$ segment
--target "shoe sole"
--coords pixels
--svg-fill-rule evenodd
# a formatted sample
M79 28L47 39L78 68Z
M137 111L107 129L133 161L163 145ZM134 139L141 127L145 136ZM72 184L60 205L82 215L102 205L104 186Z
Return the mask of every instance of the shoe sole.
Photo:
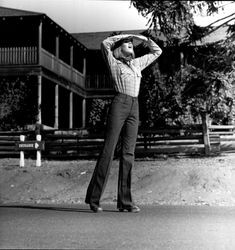
M125 211L129 212L136 213L140 212L140 209L119 209L119 212L125 212Z
M103 212L103 209L101 207L95 208L97 207L90 207L91 211L95 212L93 213L98 213Z

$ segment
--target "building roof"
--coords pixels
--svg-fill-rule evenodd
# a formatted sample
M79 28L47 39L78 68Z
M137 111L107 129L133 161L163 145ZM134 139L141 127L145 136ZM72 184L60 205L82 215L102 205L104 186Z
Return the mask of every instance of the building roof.
M5 20L6 18L21 17L29 18L32 17L37 17L41 18L42 16L45 20L49 20L49 22L55 26L59 30L66 35L68 35L72 40L72 41L85 51L88 49L77 39L73 36L67 31L51 19L44 13L35 12L17 9L2 7L0 7L0 20Z
M83 33L72 33L73 36L82 43L89 49L92 50L99 50L100 48L101 42L106 38L111 35L114 31L107 31L103 32L99 32ZM127 34L139 34L145 30L126 30L124 31L117 31Z
M1 17L18 16L32 16L43 15L43 13L29 11L16 9L3 7L0 7L0 15Z
M115 31L104 31L106 32L101 32L81 33L72 33L73 36L79 41L85 45L88 49L93 50L99 50L101 42L107 37ZM222 40L226 38L226 34L227 28L223 26L209 35L204 37L204 38L199 41L196 42L196 45L201 45L216 42ZM143 32L145 30L125 30L127 31L122 31L122 33L129 34L139 34ZM165 40L164 36L160 34L159 39L161 40Z

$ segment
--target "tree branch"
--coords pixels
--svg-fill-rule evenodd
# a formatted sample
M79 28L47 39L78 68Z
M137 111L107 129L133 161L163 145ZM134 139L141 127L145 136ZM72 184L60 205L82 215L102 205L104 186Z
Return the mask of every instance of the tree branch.
M217 26L213 29L208 32L205 36L209 35L223 26L233 20L235 20L235 15L234 17L221 24Z
M209 28L210 27L218 22L219 22L232 16L235 15L235 13L233 13L225 17L219 19L213 22L206 26L207 27Z
M218 9L221 8L222 8L228 5L235 3L235 1L231 1L230 3L227 3L217 7ZM225 0L225 2L226 2L226 1Z

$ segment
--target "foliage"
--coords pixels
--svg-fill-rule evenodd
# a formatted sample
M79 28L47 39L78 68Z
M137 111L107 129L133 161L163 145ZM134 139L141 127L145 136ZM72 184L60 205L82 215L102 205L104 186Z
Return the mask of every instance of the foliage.
M182 85L180 81L180 71L179 50L175 47L167 48L163 48L163 53L159 59L152 64L143 71L142 76L139 98L140 106L140 112L141 128L160 128L173 125L177 126L181 126L192 123L191 118L187 116L188 110L182 106L181 99ZM136 55L140 56L149 52L147 48L142 43L135 48ZM153 36L148 35L159 44L162 48L164 45ZM142 35L147 35L144 31ZM169 63L169 55L171 59Z
M97 99L93 99L92 101L91 108L88 119L88 125L91 131L97 133L105 130L106 124L106 120L108 112L109 106L110 108L111 101L109 100Z
M181 103L181 97L180 95L182 87L177 80L177 77L160 77L159 72L158 74L157 64L156 64L144 71L141 85L141 89L139 97L140 101L140 118L142 122L141 126L144 128L148 128L153 127L157 128L161 127L165 127L169 125L174 125L181 126L184 122L183 118L185 110L183 110Z
M143 16L148 17L148 25L149 30L153 28L157 36L158 32L164 33L164 35L167 39L168 43L175 43L175 39L176 40L181 43L187 42L191 42L199 39L212 32L219 27L214 26L218 21L222 21L221 25L226 24L230 22L235 19L235 12L226 19L224 18L210 24L206 27L198 27L194 21L193 14L198 13L205 11L209 15L217 13L220 8L223 8L223 1L156 1L148 0L144 1L140 0L131 0L131 2ZM229 30L234 32L234 25Z
M234 38L235 32L235 25L230 23L235 19L235 12L225 18L221 18L205 27L199 27L194 23L193 14L205 11L209 15L217 12L225 3L222 1L151 1L131 0L132 3L142 15L149 18L149 29L147 33L150 34L150 28L154 30L155 38L162 34L166 37L166 45L185 50L188 57L186 66L179 70L167 72L167 77L159 81L159 74L150 71L143 79L143 101L142 109L145 117L144 122L147 126L152 126L167 125L169 121L174 124L182 123L185 115L194 119L199 115L205 113L209 113L216 123L223 123L230 115L233 102L232 91L232 83L234 76L232 78L232 64L235 60ZM194 42L211 33L225 24L228 26L228 38L223 42L206 46L196 47L191 47ZM167 56L163 53L161 57Z
M182 72L182 80L186 85L183 93L182 94L185 102L186 99L189 106L190 104L191 109L194 114L199 114L204 112L209 113L214 122L219 123L225 123L230 115L233 103L233 84L234 78L232 65L234 61L235 44L231 43L227 40L225 41L209 45L202 46L201 48L194 48L191 53L192 57L191 64L195 66L187 66Z
M184 85L184 89L182 93L182 103L184 107L189 106L192 114L195 117L204 113L210 114L210 117L213 118L215 123L224 123L229 114L230 114L233 102L232 91L231 92L232 87L231 80L228 73L222 73L214 71L206 72L202 69L189 65L182 70L181 81Z
M34 123L36 120L37 111L38 112L33 93L33 90L29 88L29 79L25 79L1 78L0 81L0 129L4 130L9 129L13 129L22 128L25 124L30 123Z
M228 124L232 111L233 100L232 91L232 83L234 80L233 70L231 65L234 61L235 47L233 43L226 42L222 42L198 47L187 47L187 60L189 64L182 65L181 69L163 77L158 68L158 64L155 64L143 72L143 75L140 94L140 115L143 127L164 127L170 125L176 125L181 126L198 121L200 116L205 113L209 113L215 124Z
M131 0L133 4L142 15L146 17L146 16L150 15L149 22L149 29L152 28L161 32L170 40L174 38L178 38L181 33L183 27L190 27L193 23L193 17L191 13L189 8L188 1L153 1L149 0L145 1L137 0Z

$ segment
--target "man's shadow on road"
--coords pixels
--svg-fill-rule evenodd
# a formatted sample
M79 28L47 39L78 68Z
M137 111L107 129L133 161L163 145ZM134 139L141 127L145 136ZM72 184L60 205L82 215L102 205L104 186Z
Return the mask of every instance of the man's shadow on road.
M27 209L50 210L56 211L73 212L86 213L90 213L94 214L95 213L88 208L82 207L63 207L60 205L56 206L48 205L0 205L0 208L18 208ZM103 212L117 212L119 211L114 209L108 208L110 209L103 209Z

